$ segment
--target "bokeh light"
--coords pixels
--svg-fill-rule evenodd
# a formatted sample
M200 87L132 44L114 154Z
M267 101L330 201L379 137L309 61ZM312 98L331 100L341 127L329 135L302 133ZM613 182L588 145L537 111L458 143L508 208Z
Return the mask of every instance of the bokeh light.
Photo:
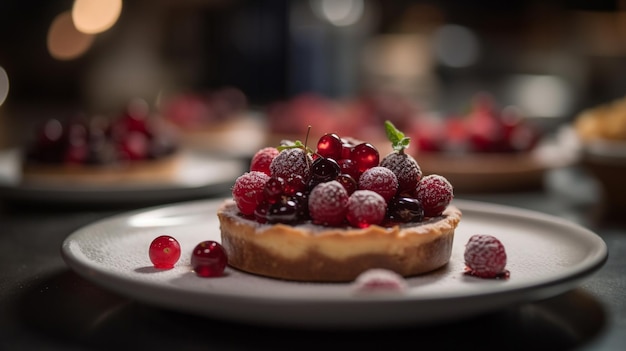
M56 16L51 24L48 32L47 41L48 50L52 57L61 60L71 60L81 56L90 48L94 40L94 35L81 32L77 30L73 23L70 11L65 11Z
M569 113L573 105L572 98L573 94L569 85L565 80L557 76L547 75L515 75L509 80L508 89L511 100L528 114L532 116L553 118L562 117Z
M9 78L7 73L4 69L4 68L0 66L0 106L3 104L6 99L8 95L9 89Z
M89 34L95 34L103 32L112 27L117 21L120 15L122 8L122 0L75 0L71 11L73 23L78 31Z
M316 15L321 18L336 26L348 26L357 22L362 17L364 10L364 5L363 0L310 0L310 6Z
M469 29L463 26L451 24L447 24L438 28L434 35L435 49L437 57L441 64L451 67L457 68L470 66L476 62L480 55L480 48L479 41L475 34Z

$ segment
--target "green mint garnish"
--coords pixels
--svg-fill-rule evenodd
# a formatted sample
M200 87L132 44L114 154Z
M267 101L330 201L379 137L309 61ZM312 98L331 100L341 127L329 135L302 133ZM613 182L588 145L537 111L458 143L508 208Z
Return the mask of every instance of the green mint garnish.
M386 133L388 140L392 143L392 147L394 151L399 151L397 152L403 153L408 146L410 142L410 138L405 136L402 132L397 129L391 122L387 120L384 124Z

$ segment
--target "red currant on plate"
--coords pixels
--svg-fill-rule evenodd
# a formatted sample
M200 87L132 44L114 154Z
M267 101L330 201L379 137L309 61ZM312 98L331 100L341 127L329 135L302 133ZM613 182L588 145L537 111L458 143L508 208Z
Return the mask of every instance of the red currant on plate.
M191 261L192 268L199 277L217 277L222 275L227 263L227 256L222 246L216 241L209 240L199 243L192 252Z
M172 269L179 259L181 254L181 248L179 242L173 237L166 235L161 235L152 241L149 248L149 257L155 268L160 269Z

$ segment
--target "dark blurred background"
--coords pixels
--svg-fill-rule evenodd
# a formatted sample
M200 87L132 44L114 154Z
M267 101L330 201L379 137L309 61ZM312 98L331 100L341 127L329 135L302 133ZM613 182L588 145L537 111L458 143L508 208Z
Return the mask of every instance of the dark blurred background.
M584 107L621 97L626 90L626 4L622 1L456 1L312 0L308 1L172 0L101 1L104 7L95 12L110 21L97 28L87 28L102 18L86 20L86 33L72 26L70 14L78 1L28 1L4 0L0 3L0 112L5 143L11 142L10 126L16 121L47 113L76 109L99 113L116 109L131 98L140 97L153 104L164 93L235 86L246 94L252 106L261 106L305 92L316 92L334 98L348 97L368 89L388 88L403 91L428 108L443 110L459 109L476 91L489 90L503 104L518 104L534 117L555 121L554 125L569 120Z

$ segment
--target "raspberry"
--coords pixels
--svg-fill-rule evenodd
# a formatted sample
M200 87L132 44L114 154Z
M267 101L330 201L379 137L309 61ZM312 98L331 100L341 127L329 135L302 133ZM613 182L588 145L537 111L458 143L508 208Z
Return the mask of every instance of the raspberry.
M445 177L436 174L432 174L422 178L416 188L415 196L421 203L423 207L425 217L435 217L441 215L442 213L450 203L454 197L453 192L453 187Z
M334 180L324 183L320 183L312 189L309 196L308 205L310 216L314 223L329 226L338 226L343 224L347 210L349 196L345 188L338 181Z
M256 152L251 161L250 166L250 171L260 171L270 176L270 165L272 161L279 153L278 149L274 147L265 147Z
M422 176L422 172L416 160L410 154L396 152L392 152L383 158L380 164L380 166L388 168L396 175L398 182L398 193L412 193L416 187Z
M368 190L357 190L350 195L348 203L347 218L350 224L355 227L362 228L366 228L372 225L380 224L385 218L387 205L383 197L374 191Z
M381 195L386 202L389 202L396 194L398 187L398 181L393 171L385 167L377 166L367 169L360 177L358 183L359 189L373 191Z
M355 293L403 293L408 289L408 285L405 279L400 275L393 271L380 268L375 268L364 271L356 278L353 284L353 289Z
M464 258L467 269L467 273L474 276L482 278L496 278L502 276L508 276L508 273L505 269L507 257L503 244L494 236L477 234L470 237L465 247Z
M262 201L264 197L264 193L263 192L265 184L271 177L261 171L250 171L252 172L247 172L237 178L232 189L233 198L237 205L240 212L244 215L253 215L258 203Z
M300 175L306 183L310 178L310 166L312 162L311 156L302 148L292 148L290 149L285 149L275 156L270 165L270 175L280 177L286 179L295 174Z

